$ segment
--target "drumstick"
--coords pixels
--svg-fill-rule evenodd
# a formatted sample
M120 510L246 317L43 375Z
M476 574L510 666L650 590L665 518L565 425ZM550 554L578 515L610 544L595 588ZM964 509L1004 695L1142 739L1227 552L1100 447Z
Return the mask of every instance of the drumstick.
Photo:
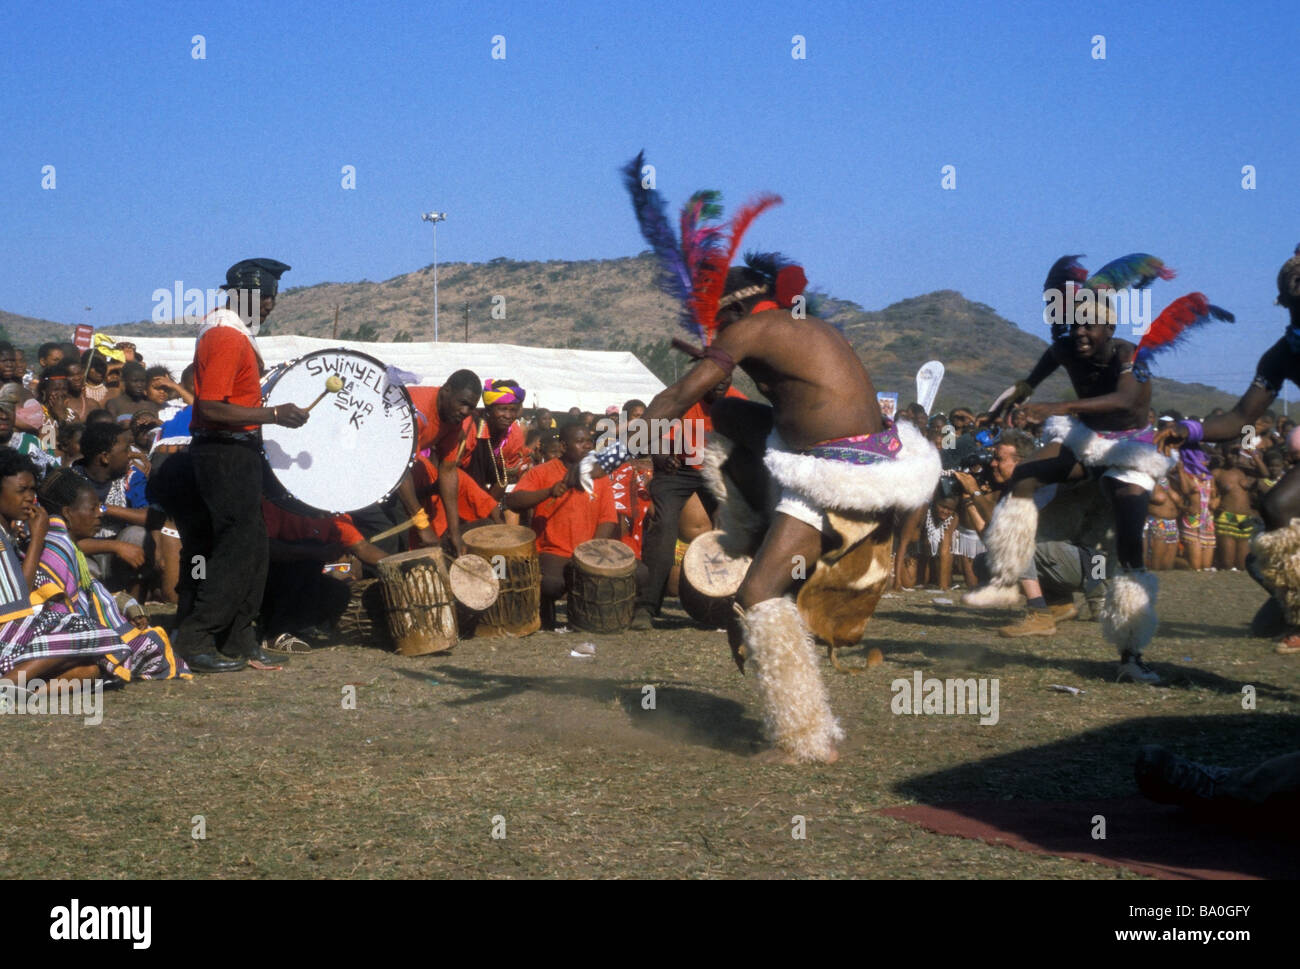
M416 516L412 516L404 521L380 533L375 535L368 540L372 544L383 540L399 533L413 524Z
M331 393L337 393L343 389L343 382L338 375L330 375L326 382L326 389L305 409L309 412L326 396Z

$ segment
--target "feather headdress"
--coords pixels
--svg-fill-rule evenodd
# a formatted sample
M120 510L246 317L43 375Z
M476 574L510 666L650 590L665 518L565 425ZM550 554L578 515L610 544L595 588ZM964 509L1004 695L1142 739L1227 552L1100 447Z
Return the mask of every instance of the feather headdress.
M1136 360L1141 363L1149 363L1153 357L1181 343L1191 329L1213 320L1236 322L1233 314L1210 303L1203 293L1193 292L1177 299L1158 315L1138 345Z
M656 286L683 307L681 323L698 337L704 336L694 325L689 309L693 286L691 274L687 267L679 242L668 218L666 206L663 199L656 190L646 186L642 173L645 157L643 150L623 169L625 184L631 194L634 212L642 235L650 245L658 262Z
M1177 275L1174 270L1165 266L1161 259L1145 253L1133 253L1114 260L1104 266L1083 283L1089 288L1096 290L1102 289L1121 290L1129 288L1143 289L1157 279L1166 280L1172 279Z
M712 342L717 315L726 286L728 273L746 232L758 216L782 201L777 195L764 195L742 207L726 226L719 223L722 213L720 193L712 190L696 192L683 207L679 222L681 235L679 241L667 217L666 205L656 190L646 186L642 176L645 156L642 151L622 170L641 232L654 251L659 264L656 282L660 289L682 305L682 323L686 330L706 345ZM785 273L784 290L798 282L791 270L799 268L790 264L779 270Z
M1058 291L1067 302L1072 296L1073 290L1066 287L1069 283L1075 288L1083 285L1087 278L1087 270L1077 261L1085 256L1082 254L1061 256L1051 267L1043 285L1044 299L1049 299L1048 294ZM1069 328L1067 324L1055 321L1051 326L1052 341L1064 338L1068 333Z

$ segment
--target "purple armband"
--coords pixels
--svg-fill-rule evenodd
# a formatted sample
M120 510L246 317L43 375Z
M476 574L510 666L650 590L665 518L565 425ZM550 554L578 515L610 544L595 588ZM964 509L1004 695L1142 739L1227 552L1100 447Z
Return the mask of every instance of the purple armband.
M1201 422L1194 420L1188 419L1177 422L1179 427L1185 429L1187 436L1187 443L1190 445L1198 445L1203 441L1204 435L1203 426Z

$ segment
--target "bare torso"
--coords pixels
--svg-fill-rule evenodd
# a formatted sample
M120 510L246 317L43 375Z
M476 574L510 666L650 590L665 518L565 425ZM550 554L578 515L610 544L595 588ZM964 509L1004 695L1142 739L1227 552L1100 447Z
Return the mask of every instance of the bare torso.
M714 344L728 353L755 381L772 403L775 425L786 445L796 450L805 450L825 440L879 432L883 424L872 381L851 345L836 328L817 318L794 319L788 311L772 310L747 317L723 329Z
M1133 358L1136 348L1127 341L1111 339L1092 356L1085 358L1068 351L1068 340L1054 345L1055 358L1066 371L1079 398L1085 399L1108 395L1117 390L1124 365ZM1138 429L1146 426L1152 391L1150 380L1140 384L1137 400L1131 408L1099 414L1081 414L1080 419L1094 430L1114 431Z
M1220 510L1238 514L1252 514L1250 495L1253 482L1244 472L1236 468L1227 468L1214 472L1215 481L1222 498Z

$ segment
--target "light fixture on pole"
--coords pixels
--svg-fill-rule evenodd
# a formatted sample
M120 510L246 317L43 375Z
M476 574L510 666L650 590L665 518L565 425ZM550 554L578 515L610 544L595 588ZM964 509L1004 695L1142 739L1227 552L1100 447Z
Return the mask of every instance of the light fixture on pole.
M436 228L438 222L445 221L447 216L445 212L427 212L422 215L422 220L433 224L433 250L434 254L433 265L434 297L434 341L438 342L439 337L438 320L437 273Z

